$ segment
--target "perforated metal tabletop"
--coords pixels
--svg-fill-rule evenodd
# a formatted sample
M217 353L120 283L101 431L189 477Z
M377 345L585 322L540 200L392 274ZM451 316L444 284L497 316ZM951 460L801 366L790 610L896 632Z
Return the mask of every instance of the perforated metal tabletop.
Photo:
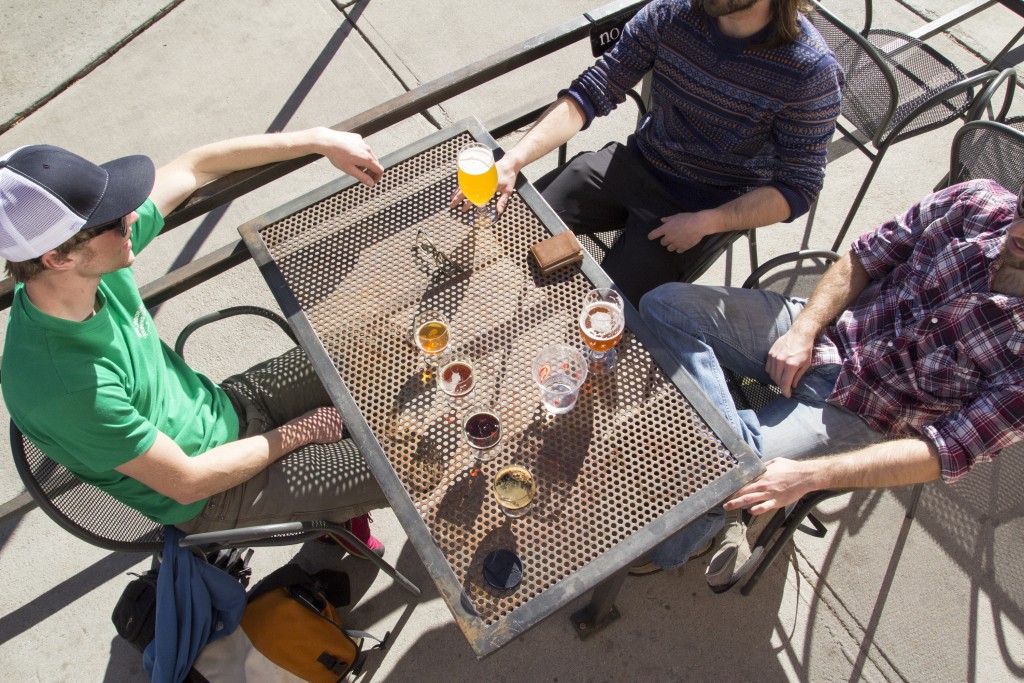
M565 342L584 349L576 321L585 292L611 283L593 260L552 275L540 276L528 247L564 227L529 184L522 181L498 223L483 229L447 207L456 179L456 150L474 138L498 149L479 123L471 119L384 159L386 174L372 190L343 178L239 228L243 237L430 574L478 656L487 654L583 593L617 575L632 560L715 505L762 470L758 459L716 413L627 304L627 330L617 349L621 359L612 375L588 377L575 408L564 416L546 415L529 369L535 353L546 343ZM493 460L479 465L460 430L461 413L448 404L425 367L411 337L413 316L425 309L441 309L450 320L452 349L470 355L478 369L473 401L493 404L503 424L503 436ZM512 520L502 513L488 490L495 471L512 462L526 465L537 479L538 496L530 515ZM511 591L495 590L483 580L482 559L498 548L513 548L523 561L523 582ZM459 268L444 267L416 243L420 230Z

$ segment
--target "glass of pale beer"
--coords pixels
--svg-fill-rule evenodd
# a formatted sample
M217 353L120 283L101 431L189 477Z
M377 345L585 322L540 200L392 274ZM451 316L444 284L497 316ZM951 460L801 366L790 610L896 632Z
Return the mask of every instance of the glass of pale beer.
M502 468L496 474L492 483L492 492L501 510L510 517L522 517L528 513L537 495L537 487L534 477L527 468L517 464L513 464Z
M609 288L600 288L589 291L584 298L583 305L579 318L579 323L582 339L589 348L588 358L590 371L595 374L602 374L610 371L618 359L614 348L623 336L624 328L623 300L619 293Z
M465 196L475 207L475 225L482 228L491 225L496 221L496 213L489 203L497 189L498 177L493 154L490 148L483 144L474 142L462 147L458 153L457 160L459 188Z
M439 360L449 344L449 323L444 314L436 310L425 310L416 315L413 322L413 341L423 354L428 366L432 365Z

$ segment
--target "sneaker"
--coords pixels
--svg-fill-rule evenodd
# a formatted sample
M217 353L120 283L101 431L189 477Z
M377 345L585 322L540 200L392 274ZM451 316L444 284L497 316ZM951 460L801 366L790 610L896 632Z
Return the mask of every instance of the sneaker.
M631 576L644 576L660 572L664 569L655 563L651 559L649 555L645 554L629 566L627 574ZM712 538L702 547L689 557L690 560L704 556L711 551L715 538Z
M713 592L720 593L728 590L745 577L756 565L764 550L764 545L768 538L761 538L766 528L775 515L767 513L759 515L751 515L745 510L727 512L722 543L706 569L705 576L709 586ZM785 514L781 509L775 514Z
M649 555L645 554L631 564L628 569L628 576L645 576L657 573L663 571L662 567L656 564L650 559Z
M365 514L360 516L352 518L345 523L345 527L355 536L366 545L369 550L379 557L383 557L385 552L385 548L384 544L372 535L370 529L370 523L372 520L369 514ZM339 542L347 552L355 557L362 559L367 559L363 551L342 540Z
M377 557L384 557L385 545L371 534L369 525L372 520L368 513L357 517L353 518L344 523L344 526L368 547ZM330 534L325 534L315 539L315 542L340 546L351 555L360 559L367 559L363 552L342 539L336 539Z

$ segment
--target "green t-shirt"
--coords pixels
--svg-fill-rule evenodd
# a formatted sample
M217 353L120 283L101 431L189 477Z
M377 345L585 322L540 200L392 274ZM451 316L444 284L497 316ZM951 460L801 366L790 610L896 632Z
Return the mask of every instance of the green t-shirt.
M198 515L206 501L182 505L113 469L145 452L152 446L159 430L177 443L191 457L238 438L238 419L225 392L204 376L190 369L156 334L154 322L143 304L130 267L103 276L98 291L99 311L85 322L73 322L49 316L33 306L22 285L16 288L8 325L0 375L0 386L13 421L42 452L94 485L161 524L178 524ZM138 211L140 218L133 227L132 248L137 255L159 232L165 223L154 204L148 200Z

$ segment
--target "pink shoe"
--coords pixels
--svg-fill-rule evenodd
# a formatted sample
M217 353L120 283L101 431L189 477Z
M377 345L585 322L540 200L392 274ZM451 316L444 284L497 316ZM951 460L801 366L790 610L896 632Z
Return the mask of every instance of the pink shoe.
M372 535L370 529L370 523L372 520L369 513L353 518L345 522L345 526L348 530L368 547L370 551L379 557L383 557L385 552L385 548L384 544ZM341 545L348 553L355 557L363 559L367 559L362 550L354 547L342 540Z

